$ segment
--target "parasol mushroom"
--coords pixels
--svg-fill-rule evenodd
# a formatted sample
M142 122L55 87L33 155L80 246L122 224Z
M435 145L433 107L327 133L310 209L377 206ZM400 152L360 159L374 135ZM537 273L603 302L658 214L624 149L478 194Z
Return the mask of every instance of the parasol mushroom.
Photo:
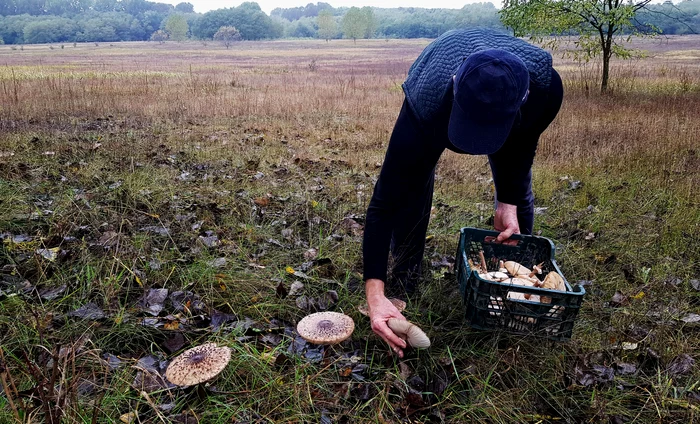
M524 276L528 276L531 272L531 270L518 263L514 261L505 261L504 266L511 275L515 277Z
M395 298L391 298L389 299L388 299L399 312L403 312L407 306L405 301ZM357 307L359 312L365 316L369 316L369 311L368 306L366 303Z
M297 331L300 336L307 341L314 344L325 345L331 345L340 343L350 337L354 330L355 325L351 317L337 312L325 311L327 312L320 312L308 315L297 323Z
M166 371L165 375L168 381L178 386L190 386L199 384L210 380L217 376L227 365L231 356L231 350L227 347L219 347L214 343L208 343L187 350L173 360L169 365Z
M426 334L416 325L406 320L402 320L394 318L390 318L387 322L388 327L397 335L405 340L411 346L415 348L428 348L430 345L430 341Z
M548 273L543 282L542 287L546 289L557 290L562 291L566 291L566 286L562 277L557 272L553 271ZM548 296L542 296L542 303L551 303L552 299Z

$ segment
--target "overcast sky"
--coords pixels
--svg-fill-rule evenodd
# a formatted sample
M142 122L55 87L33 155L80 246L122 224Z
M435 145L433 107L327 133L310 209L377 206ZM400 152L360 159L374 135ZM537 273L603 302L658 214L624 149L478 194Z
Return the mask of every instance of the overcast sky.
M476 3L488 0L432 0L428 1L422 0L326 0L325 2L331 4L333 7L368 6L388 8L401 7L461 8L467 3ZM196 12L201 13L215 9L234 7L238 5L244 1L232 0L152 0L157 2L168 3L175 5L183 1L187 1L193 5ZM269 14L273 9L278 7L285 8L304 6L309 3L317 3L318 0L311 1L307 0L259 0L257 2L264 11ZM491 1L496 7L500 7L501 1L495 1Z

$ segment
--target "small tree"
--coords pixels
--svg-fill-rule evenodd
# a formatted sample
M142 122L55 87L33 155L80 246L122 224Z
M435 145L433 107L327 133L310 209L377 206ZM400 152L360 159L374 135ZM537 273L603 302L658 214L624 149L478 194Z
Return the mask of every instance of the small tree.
M156 41L162 44L168 39L168 33L162 30L157 30L151 35L150 40L152 41Z
M365 14L357 7L351 7L343 17L342 23L343 33L343 37L353 39L353 42L356 43L356 39L364 36L366 32Z
M222 26L213 36L214 40L220 41L226 46L227 50L233 42L242 40L239 30L232 26Z
M543 42L547 36L555 35L545 43L554 49L558 44L560 36L573 34L578 37L576 44L579 50L574 53L574 58L586 62L600 54L602 58L601 92L605 92L608 86L610 60L612 56L630 58L635 52L624 45L634 35L654 35L659 31L651 25L638 25L636 18L637 12L647 7L651 0L504 0L504 6L500 12L501 20L505 26L512 28L516 36L528 35L538 42Z
M189 29L189 26L184 16L177 14L171 14L167 19L165 23L164 29L168 34L170 39L180 42L186 40Z
M361 9L363 15L364 31L364 37L368 39L373 38L377 29L378 25L377 20L375 16L372 7L366 6Z
M324 39L328 42L330 39L335 37L337 33L337 26L336 22L332 13L329 9L325 9L318 13L317 21L318 25L318 37Z

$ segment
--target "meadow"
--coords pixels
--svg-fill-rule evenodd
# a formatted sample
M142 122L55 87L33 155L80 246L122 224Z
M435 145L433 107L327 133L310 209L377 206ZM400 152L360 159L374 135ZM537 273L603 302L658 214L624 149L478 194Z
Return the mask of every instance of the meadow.
M534 171L536 233L554 240L558 263L569 281L587 290L570 342L476 331L467 326L454 272L454 256L460 227L488 228L492 219L493 186L486 158L445 153L439 164L422 289L404 314L427 331L433 342L429 350L412 350L401 360L391 355L356 308L363 302L361 251L363 219L403 97L401 86L410 65L430 40L298 41L241 42L228 49L211 42L0 46L0 378L0 422L263 423L271 422L372 423L541 423L698 423L700 368L696 364L700 347L700 36L635 40L645 57L612 63L610 93L599 94L596 64L577 64L555 51L555 66L565 81L565 98L560 114L540 140ZM161 376L168 360L186 348L211 341L232 348L232 361L218 378L201 390L174 388ZM352 315L357 327L351 339L333 348L306 344L295 335L294 324L305 315L322 308Z

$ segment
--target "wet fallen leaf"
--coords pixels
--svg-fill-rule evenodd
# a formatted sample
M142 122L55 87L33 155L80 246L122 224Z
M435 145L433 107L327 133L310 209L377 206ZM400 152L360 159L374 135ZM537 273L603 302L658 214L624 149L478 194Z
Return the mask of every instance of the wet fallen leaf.
M304 284L299 281L294 281L291 285L288 295L290 296L294 296L298 295L303 292L304 288Z
M144 295L139 303L139 306L142 311L150 314L156 317L164 308L164 303L168 295L168 289L163 288L159 289L151 289Z
M691 313L681 318L681 322L682 321L686 323L696 323L700 322L700 314L692 313Z
M173 321L168 321L164 324L163 328L166 330L176 330L179 328L180 322L175 320Z
M615 365L615 373L619 375L623 375L632 374L636 373L637 369L637 366L633 364L625 363L618 363L616 364Z
M671 362L667 368L667 372L672 376L686 374L691 371L695 364L695 359L687 354L681 354L674 358Z
M211 248L219 246L221 242L218 237L214 234L212 232L208 231L206 236L199 236L198 239L204 246Z
M588 368L581 368L577 365L575 369L576 379L579 384L586 387L597 384L601 384L611 382L614 378L614 371L612 368L605 366L596 364Z
M353 371L352 367L345 367L339 370L339 375L342 377L347 377L351 375Z
M696 279L691 279L690 282L691 287L695 289L696 291L700 291L700 280Z
M183 334L178 332L169 337L163 342L163 346L171 353L178 351L184 346L185 340Z
M102 309L94 303L91 302L65 315L72 317L76 317L84 319L92 320L96 320L103 319L105 315Z
M309 248L303 255L306 261L312 261L318 256L318 252L317 249L313 248Z
M625 305L628 301L628 297L623 294L619 291L616 291L610 302L610 306L613 307L619 307Z
M52 262L56 260L60 251L60 247L53 247L55 248L42 249L38 249L37 248L36 253L42 257Z
M219 312L221 311L214 310L211 314L210 319L210 323L214 331L218 331L222 326L229 322L233 322L237 321L236 315Z
M147 226L140 228L140 231L161 236L167 236L171 233L169 229L162 226L157 226L153 225L155 226Z
M228 261L225 257L221 257L210 261L207 263L210 267L215 268L222 268L226 266L228 262Z
M269 205L270 201L270 199L266 197L259 197L255 199L254 198L254 203L259 206L262 207L266 207Z
M43 299L48 301L53 300L57 298L66 291L67 287L65 284L61 286L52 288L44 288L39 291L39 296Z

